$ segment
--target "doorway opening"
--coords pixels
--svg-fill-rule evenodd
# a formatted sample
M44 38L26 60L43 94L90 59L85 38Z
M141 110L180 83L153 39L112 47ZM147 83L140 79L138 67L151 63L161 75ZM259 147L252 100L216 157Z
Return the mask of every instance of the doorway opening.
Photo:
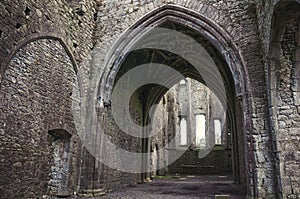
M71 134L64 130L60 130L55 129L57 130L50 130L48 133L48 137L49 143L48 141L51 151L51 156L52 161L51 166L50 179L48 187L48 190L51 195L60 196L66 196L70 195L68 188L69 175L70 149L70 142Z

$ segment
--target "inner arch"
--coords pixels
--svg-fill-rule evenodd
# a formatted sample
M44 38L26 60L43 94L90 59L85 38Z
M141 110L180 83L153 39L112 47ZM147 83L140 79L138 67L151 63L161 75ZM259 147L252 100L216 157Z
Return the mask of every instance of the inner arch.
M136 40L126 42L126 38L123 45L119 44L118 51L110 57L107 62L112 64L110 68L102 77L102 83L100 85L99 95L108 101L111 97L112 92L121 78L133 69L144 64L152 65L159 64L167 65L181 74L185 77L189 77L198 81L209 87L218 97L223 105L228 108L226 110L227 125L232 134L233 150L232 149L233 159L233 169L234 179L236 183L241 183L246 186L245 171L245 154L243 142L244 142L244 135L242 130L244 127L242 119L242 105L237 101L236 96L245 89L241 77L241 68L233 68L234 65L232 61L229 62L232 65L228 65L228 60L231 57L225 52L220 50L220 45L215 45L216 41L212 42L200 32L172 20L164 20L158 27L175 31L185 35L192 39L202 46L213 61L224 85L225 91L225 96L222 96L217 84L213 84L215 80L213 75L208 79L199 73L192 64L181 56L177 54L164 50L152 48L145 48L134 50L134 47L139 45L139 42L143 40L151 40L151 31L141 36ZM132 118L139 114L138 124L144 126L151 122L151 107L159 102L169 89L159 84L152 83L138 87L130 99L131 108L130 113ZM173 86L181 80L171 75L165 75L165 81ZM150 146L149 139L142 139L142 150L145 154L150 151ZM149 158L142 159L145 172L144 178L147 178ZM127 87L132 83L131 78L128 78ZM151 73L149 75L155 76L160 74ZM197 57L197 52L192 53ZM235 58L236 63L238 66L238 60ZM186 52L191 52L190 49ZM174 41L176 44L176 37ZM187 49L182 48L183 51ZM160 41L154 41L159 43Z

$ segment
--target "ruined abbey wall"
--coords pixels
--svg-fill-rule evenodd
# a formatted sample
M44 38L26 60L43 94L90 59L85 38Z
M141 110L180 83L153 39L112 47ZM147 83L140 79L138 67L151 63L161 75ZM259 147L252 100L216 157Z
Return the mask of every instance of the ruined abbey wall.
M148 1L134 0L119 1L111 0L97 0L13 1L5 0L0 2L0 150L0 195L4 198L22 198L46 195L55 190L55 167L55 157L65 158L68 162L67 191L72 194L75 192L94 193L88 190L108 190L119 186L141 182L144 176L139 174L129 174L111 169L101 164L87 151L79 138L81 132L93 127L95 113L109 138L121 148L134 151L150 150L150 146L139 140L126 135L116 126L112 118L109 97L119 71L115 59L120 50L128 50L119 39L129 27L143 27L143 24L157 25L160 18L166 16L184 25L200 26L205 35L221 54L225 61L234 80L234 85L228 84L227 91L233 96L230 107L237 113L236 126L237 131L236 135L241 144L237 148L240 159L235 161L243 165L239 173L245 177L244 181L248 195L261 198L274 197L299 197L299 145L299 35L299 0L274 0L270 1L252 0L228 0L224 1L210 0L197 1L191 0L152 0ZM145 122L143 100L137 92L131 102L133 120L140 124ZM73 110L83 105L90 107L81 114L86 116L87 120L82 122L87 126L77 128ZM168 105L174 96L166 101L166 109L172 109L166 117L175 118L177 109ZM177 125L170 124L162 135L168 137ZM104 107L99 107L98 98L104 102ZM110 162L119 161L113 156L109 156ZM65 149L67 155L59 154L60 149ZM152 100L159 95L154 94L147 99ZM119 42L122 48L112 48ZM183 14L178 18L174 17L179 13ZM190 17L193 22L185 19ZM286 17L287 9L290 13ZM104 154L105 149L100 150Z
M267 72L266 74L267 84L269 88L269 98L271 121L271 131L273 136L275 152L277 159L277 181L284 197L291 197L299 192L298 173L293 171L298 170L299 166L299 113L298 108L299 104L298 85L298 70L299 66L298 62L299 28L299 1L280 1L266 2L264 6L260 0L257 5L258 9L258 19L260 32L263 48L264 64Z
M242 62L245 68L241 67L235 69L237 81L240 86L238 92L243 92L243 99L244 117L251 118L251 120L245 122L246 129L246 145L249 151L255 151L255 153L250 152L247 156L247 169L243 171L249 178L247 183L249 188L249 192L263 196L275 192L274 176L261 175L261 174L274 172L274 160L272 156L272 147L269 142L271 136L268 131L268 121L264 121L268 114L268 110L265 104L267 100L265 93L266 93L264 69L261 60L262 53L260 41L258 35L258 30L256 14L256 6L255 2L243 1L203 1L199 2L189 1L152 1L148 2L140 1L116 2L105 1L100 5L99 10L102 15L99 20L96 32L96 38L100 39L99 47L105 52L108 52L112 44L114 43L124 30L132 25L138 20L155 9L162 8L166 4L182 6L204 17L208 20L212 21L232 39L227 49L227 53L233 52L242 57ZM257 154L262 154L266 161L260 163L256 162ZM246 74L250 75L245 79L241 78ZM235 52L235 47L240 50ZM258 144L253 145L254 141ZM264 137L267 139L260 139ZM257 189L253 187L260 187Z
M75 127L72 109L72 100L74 95L78 89L78 83L74 69L71 61L63 46L56 40L46 39L42 39L31 42L20 49L11 60L3 76L1 84L1 174L1 193L3 197L8 197L13 195L17 197L33 197L44 192L48 189L50 170L53 160L52 154L53 152L51 135L47 132L51 130L61 129L66 131L72 136L70 145L71 157L69 161L69 186L74 189L77 185L77 171L79 166L78 157L80 150L78 146L79 139Z

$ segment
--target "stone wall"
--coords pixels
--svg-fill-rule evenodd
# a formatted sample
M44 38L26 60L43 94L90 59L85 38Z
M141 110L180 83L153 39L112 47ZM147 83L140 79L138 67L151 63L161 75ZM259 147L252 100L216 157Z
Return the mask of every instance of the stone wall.
M92 136L88 139L82 139L84 149L83 149L80 179L78 193L84 196L95 196L104 192L104 191L116 189L122 186L131 185L141 182L143 178L140 173L126 172L127 167L130 171L129 166L133 166L141 164L143 160L139 158L130 162L130 160L125 158L125 154L122 154L122 150L129 151L133 153L141 153L143 147L142 139L129 135L131 128L124 129L116 122L113 116L113 111L110 106L103 107L97 107L98 113L96 120L101 125L97 126L92 124L92 129L87 128L86 130L87 136ZM130 100L130 110L131 116L136 124L141 125L143 121L142 106L139 93L135 93ZM121 108L117 114L121 118L127 116ZM93 116L91 113L88 114Z
M215 146L215 140L213 126L213 119L216 118L222 119L225 124L223 128L223 133L226 134L226 121L224 116L225 112L217 97L207 87L193 79L186 78L175 85L164 95L159 104L163 106L163 109L157 109L155 115L161 119L155 126L155 131L156 135L151 138L151 170L152 176L169 174L200 174L204 175L211 174L217 174L232 173L231 146L226 145L226 137L223 137L223 143L227 150L222 146ZM196 146L195 140L191 140L191 138L195 132L195 114L204 114L206 119L206 139L207 137L206 149L199 149L200 146ZM188 143L192 145L185 146L181 144L180 119L185 118L187 122L187 132ZM174 162L168 162L173 159L171 157L180 157ZM166 166L164 169L154 170L163 165ZM166 130L170 128L169 136L166 136ZM171 139L175 139L174 145L171 145ZM163 153L158 149L160 149L168 149ZM190 149L183 153L183 150L187 149L188 147ZM219 162L225 163L220 166ZM165 114L164 110L169 110Z
M16 197L23 198L41 196L47 193L48 184L50 180L50 168L54 165L48 131L56 129L62 129L72 135L70 147L72 151L70 155L69 170L70 172L68 182L71 193L76 189L77 183L78 160L79 150L79 139L76 133L75 125L73 120L72 105L73 96L78 90L78 84L76 74L70 58L59 41L50 39L42 39L31 42L20 49L11 60L4 74L0 92L1 100L0 113L1 117L0 124L1 170L0 190L2 198L9 198Z
M199 158L199 150L189 150L183 153L183 155L177 160L173 163L168 166L168 172L171 174L186 174L209 175L218 175L231 174L232 172L231 150L226 150L221 146L214 146L214 147L208 154L208 155L203 158ZM169 156L175 156L181 152L174 149L169 149ZM219 163L222 162L222 164Z
M177 106L174 102L174 98L170 99L171 95L174 94L174 88L172 88L168 93L164 95L164 97L160 100L159 105L160 105L155 112L155 117L160 118L154 123L154 127L149 140L150 146L150 168L151 176L161 175L165 175L167 171L167 156L168 154L161 150L166 148L171 147L170 140L174 138L174 132L176 132L176 127L177 123L176 112L174 115L174 110ZM168 111L167 113L167 109L169 109Z
M47 139L48 131L58 129L65 130L72 135L70 146L69 172L67 181L69 194L78 189L78 177L80 169L79 162L81 151L78 135L76 133L71 107L72 101L79 102L79 83L87 83L87 78L82 78L74 72L81 71L81 76L88 77L88 69L76 68L89 53L93 47L93 36L94 24L97 19L96 6L94 1L58 1L49 2L37 1L0 1L1 19L0 37L1 35L0 51L1 63L0 68L1 108L1 194L3 198L20 197L36 197L51 193L48 187L50 180L50 169L54 164L52 152L54 149L51 145L51 139Z
M195 116L195 115L200 114L204 114L206 121L206 139L207 147L212 148L215 144L214 120L215 119L220 119L222 126L222 144L226 145L227 139L232 139L226 136L227 132L226 125L227 127L226 112L226 107L223 107L220 101L214 93L207 87L199 82L195 80L191 80L191 116L191 120L195 120ZM191 131L193 134L196 130L195 125L196 127L195 121L191 123L193 124Z
M159 102L165 108L159 109L154 113L161 119L155 126L155 131L156 135L151 139L151 169L155 169L159 166L167 166L166 168L152 171L152 176L159 175L163 175L167 173L173 174L178 173L189 174L213 174L232 173L231 146L226 144L227 137L223 137L227 134L225 115L226 111L222 106L216 96L206 86L195 80L187 78L174 85ZM195 142L190 138L195 137L196 129L195 114L204 114L206 119L205 125L206 127L206 144L204 149L198 150L202 146L197 146ZM225 146L215 146L214 125L213 119L218 118L225 124L222 128L222 142ZM187 122L187 131L186 131L188 142L187 146L181 144L181 133L180 122L182 118L185 118ZM168 162L175 156L180 158L174 162ZM226 162L226 167L220 166L217 164L220 162ZM160 148L167 149L165 153L161 153ZM170 136L166 136L166 130L169 129ZM171 139L175 139L174 145L171 145ZM183 150L189 148L189 150L183 154ZM165 114L164 110L169 110ZM226 152L224 147L228 150Z
M299 174L295 172L299 163L299 108L297 90L295 83L299 79L297 75L299 58L298 54L299 32L299 20L295 15L281 21L287 22L279 32L283 38L273 46L274 31L276 27L272 18L277 12L278 5L299 1L228 0L224 1L208 0L197 1L191 0L152 0L148 1L136 0L119 1L109 0L98 1L88 0L57 0L48 2L35 0L25 1L11 1L5 0L0 2L0 64L0 140L0 173L0 193L3 198L41 196L47 192L53 158L48 138L48 131L56 129L65 130L72 135L70 143L70 158L68 186L71 192L82 189L110 188L137 182L141 179L141 175L127 174L107 168L97 162L93 156L80 146L71 111L71 100L79 101L78 89L82 88L80 92L87 104L96 104L98 88L113 88L115 77L105 79L108 73L117 74L119 69L113 67L108 58L114 57L114 53L110 54L113 45L128 27L141 26L147 17L152 20L152 24L159 20L154 17L174 14L175 10L193 17L194 22L201 26L201 31L212 31L208 39L223 55L236 85L227 84L228 90L234 100L237 96L241 107L238 122L237 140L246 143L237 146L241 157L239 161L245 163L245 168L242 168L241 175L245 176L249 195L261 198L281 196L281 191L285 197L299 197ZM125 135L114 125L109 109L104 111L103 123L107 128L106 132L116 144L125 149L137 151L146 150L148 146ZM131 106L133 118L139 123L144 122L142 97L134 96ZM167 105L174 99L168 97L166 108L171 111L168 116L170 123L164 136L171 138L176 128L176 108ZM104 100L108 100L109 93L105 93ZM231 105L234 113L235 99ZM281 57L280 61L274 58Z
M93 39L92 41L95 20L97 20L97 15L94 1L63 1L59 0L46 3L42 1L30 0L32 1L1 1L1 26L1 46L0 50L1 56L1 73L2 73L15 52L25 43L33 38L42 37L40 36L47 37L53 36L62 39L74 55L76 61L80 62L88 55L93 46Z
M283 197L299 197L299 174L294 170L298 170L299 166L299 146L299 117L298 102L299 98L298 93L298 75L299 62L297 58L297 48L299 48L299 44L298 40L299 36L299 16L300 4L291 2L290 4L278 4L274 10L274 17L271 25L269 53L270 58L269 62L266 62L270 76L270 90L272 121L272 126L274 135L275 143L277 147L278 165L277 169L279 174L280 174L279 183ZM288 9L288 15L286 12Z
M224 52L230 53L234 52L237 57L235 61L231 60L227 54L225 58L230 67L236 63L241 59L242 67L232 68L237 81L236 85L241 85L237 92L243 96L242 102L243 114L243 118L247 118L242 126L244 134L240 136L239 140L246 140L246 168L241 175L247 176L248 192L251 195L258 195L261 197L269 196L275 193L274 175L266 175L269 173L274 173L274 161L271 142L271 136L268 130L268 120L264 119L268 117L268 109L265 105L267 98L266 93L264 69L261 61L262 55L261 45L259 37L256 8L255 1L181 1L171 0L169 1L128 1L124 2L114 1L102 1L99 5L99 19L95 36L97 44L103 53L103 60L111 47L128 27L133 26L143 20L143 16L148 14L148 18L156 10L163 9L165 5L174 5L181 6L186 9L191 13L195 12L209 21L213 21L213 23L222 32L228 35L228 48ZM267 161L261 162L257 162L257 152ZM94 66L93 71L98 71L101 69ZM112 70L109 65L104 71Z

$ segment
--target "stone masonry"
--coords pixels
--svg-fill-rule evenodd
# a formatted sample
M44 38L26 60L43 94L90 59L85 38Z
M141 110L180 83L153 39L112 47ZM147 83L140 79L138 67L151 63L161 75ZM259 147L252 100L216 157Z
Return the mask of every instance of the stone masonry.
M119 187L143 182L153 175L164 175L168 173L168 154L157 154L158 149L166 146L171 138L178 136L181 110L178 105L180 100L174 88L169 91L166 87L153 84L145 85L135 91L129 101L130 116L134 124L144 126L151 122L152 105L160 103L166 111L155 113L167 120L167 127L157 124L160 130L155 138L139 138L126 134L131 128L125 129L118 126L113 115L112 93L121 77L133 68L143 64L165 64L179 72L186 78L191 78L192 83L207 83L201 75L195 71L191 63L180 56L165 50L149 48L132 50L144 39L151 38L151 32L141 31L147 27L159 27L175 30L188 36L205 48L220 72L226 91L226 96L221 100L228 108L218 116L210 116L214 118L227 118L222 132L223 138L230 133L230 139L223 139L222 147L228 150L231 162L226 163L231 169L235 182L244 186L249 198L300 198L300 145L300 46L300 0L75 0L55 0L51 1L37 0L1 0L0 5L0 193L1 198L40 198L44 196L95 196ZM141 160L142 173L127 173L107 166L99 161L104 159L112 163L127 162L117 153L108 153L109 147L102 142L104 134L118 149L139 153L150 153ZM153 42L167 46L182 42L175 38L170 41L162 40ZM204 92L198 96L196 90L190 89L190 96L196 105ZM182 52L197 57L199 52L192 51L189 47L182 45ZM179 81L171 75L165 75L165 81L176 85ZM132 79L127 79L122 91L126 93L132 84ZM212 106L217 107L215 102L205 102L202 110L207 110ZM211 89L218 97L216 82L211 78ZM164 164L165 168L153 173L148 170ZM185 156L195 156L194 151L188 151ZM125 118L125 110L121 109L119 115ZM187 128L195 128L192 119ZM197 114L197 108L193 107L190 113ZM118 104L124 100L121 95ZM90 138L89 146L85 141ZM154 72L151 76L160 76ZM144 136L148 132L141 132Z

